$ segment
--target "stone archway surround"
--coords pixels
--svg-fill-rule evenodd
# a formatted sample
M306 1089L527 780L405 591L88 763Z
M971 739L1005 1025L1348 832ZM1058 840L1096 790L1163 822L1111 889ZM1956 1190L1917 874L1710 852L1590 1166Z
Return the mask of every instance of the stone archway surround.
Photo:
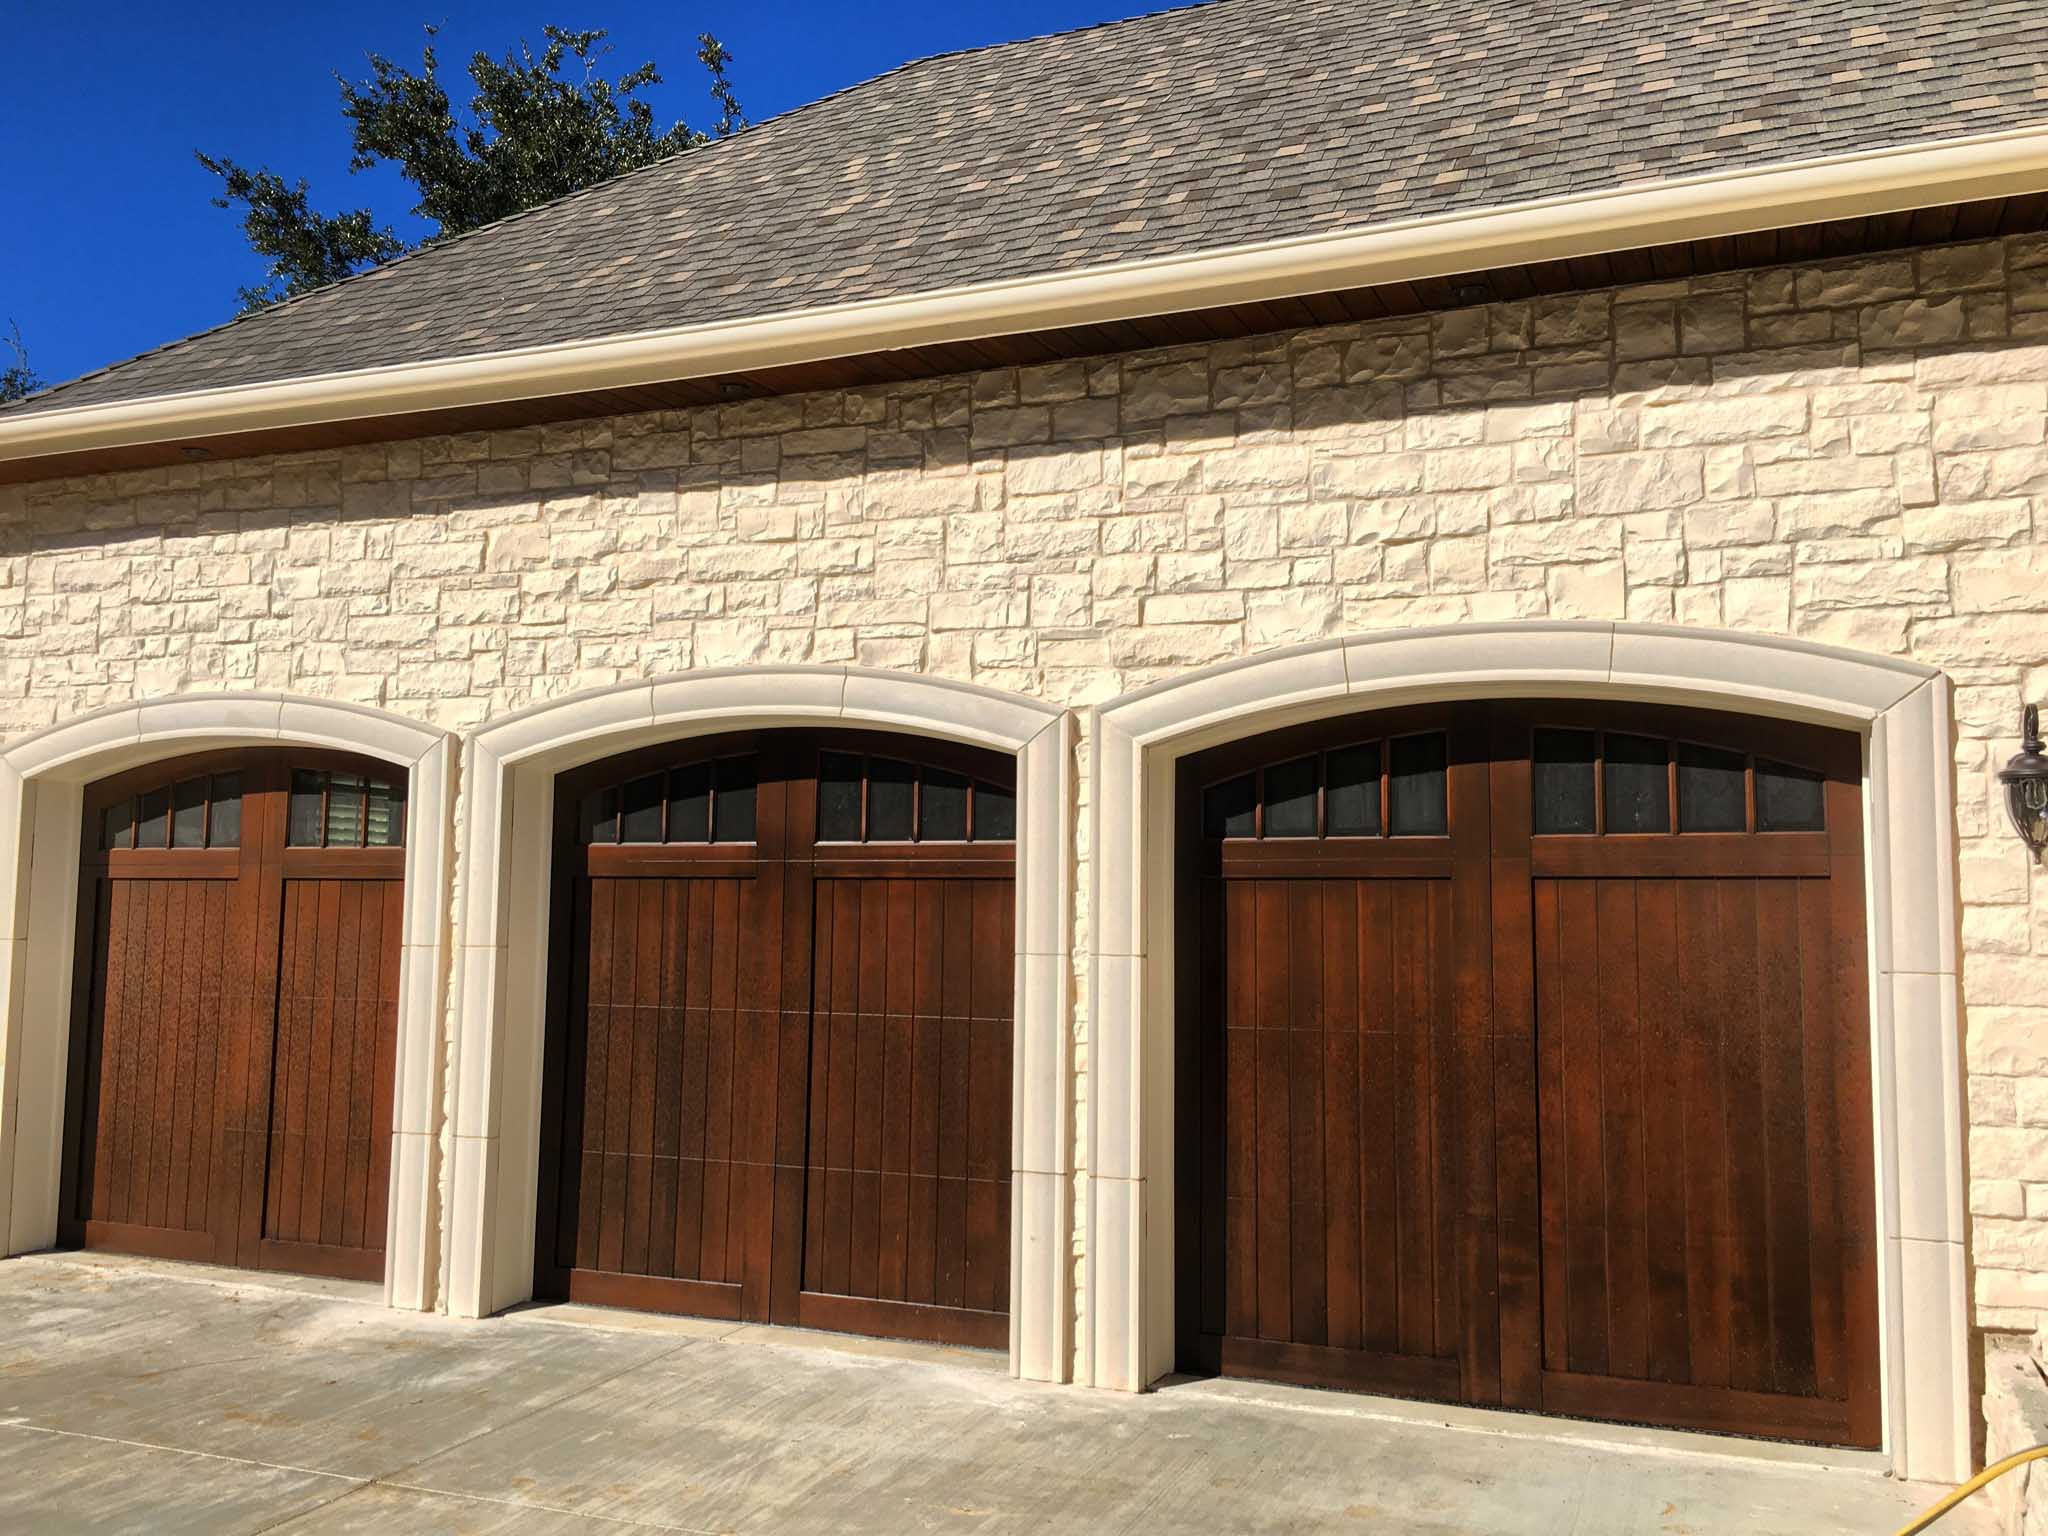
M1970 1461L1966 1246L1951 700L1947 678L1922 665L1788 640L1626 623L1520 622L1342 637L1221 665L1129 694L1094 710L1092 734L1090 1027L1085 1315L1078 1376L1100 1386L1138 1391L1174 1368L1172 991L1174 762L1208 745L1334 714L1430 700L1548 695L1676 702L1798 719L1858 730L1864 742L1885 1449L1901 1476L1952 1481L1968 1476Z
M0 753L0 1255L48 1248L56 1240L71 1018L81 816L86 785L126 768L215 748L291 744L346 750L379 758L408 771L411 812L406 842L392 1158L384 1288L388 1305L425 1310L435 1304L440 1012L448 949L445 904L452 831L454 743L448 733L375 708L271 692L193 693L105 708L23 737Z
M1072 721L1066 711L1036 700L921 675L837 666L753 666L699 671L588 692L531 707L482 727L466 741L452 1069L455 1087L446 1302L455 1315L485 1316L530 1298L532 1288L554 776L567 769L641 746L727 731L834 724L894 730L985 746L1016 755L1018 765L1016 1034L1013 1092L1011 1368L1026 1379L1065 1380L1072 1355L1072 1180L1069 1025Z

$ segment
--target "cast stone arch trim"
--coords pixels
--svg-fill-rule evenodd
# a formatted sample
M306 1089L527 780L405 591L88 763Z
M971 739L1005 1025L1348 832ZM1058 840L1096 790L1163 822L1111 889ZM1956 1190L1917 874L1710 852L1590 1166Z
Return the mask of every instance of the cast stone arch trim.
M1030 1379L1064 1380L1071 1360L1071 1153L1068 1038L1072 721L1065 711L1040 701L924 675L834 666L754 666L703 670L572 695L489 722L470 737L465 749L459 960L455 984L453 1173L448 1240L448 1309L460 1315L485 1316L531 1297L554 776L570 768L640 746L735 730L839 724L897 730L1015 753L1018 763L1016 1048L1014 1052L1011 1369Z
M1212 667L1117 698L1094 711L1087 1236L1080 1379L1138 1391L1174 1367L1172 1088L1173 803L1175 759L1209 745L1317 717L1430 699L1564 695L1668 701L1802 719L1860 731L1866 742L1865 796L1886 1446L1896 1470L1909 1477L1956 1481L1970 1470L1969 1391L1952 720L1948 679L1918 664L1784 639L1658 626L1528 621L1336 638Z
M70 1026L78 855L84 788L96 779L149 762L221 747L297 744L365 753L407 770L412 811L406 845L393 1141L384 1289L389 1305L425 1310L434 1304L440 1015L448 951L445 904L452 842L454 738L441 730L371 707L280 693L231 691L186 694L105 708L29 734L0 752L0 1074L0 1252L20 1254L55 1242Z

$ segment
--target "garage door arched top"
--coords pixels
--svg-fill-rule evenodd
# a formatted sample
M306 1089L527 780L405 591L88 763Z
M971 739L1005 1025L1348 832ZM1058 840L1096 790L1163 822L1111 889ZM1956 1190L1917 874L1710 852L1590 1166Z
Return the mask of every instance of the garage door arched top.
M1098 715L1118 733L1146 745L1199 731L1205 724L1241 719L1249 712L1276 713L1349 697L1361 705L1398 699L1583 693L1609 697L1736 699L1745 711L1854 724L1872 721L1939 674L1913 662L1786 638L1665 626L1602 622L1526 621L1421 628L1333 638L1219 664L1127 694L1099 707Z
M217 744L298 744L361 753L410 767L453 738L447 732L379 708L270 691L223 691L179 695L108 706L25 735L0 752L0 762L22 777L80 784L137 763Z
M709 668L653 680L624 683L540 702L485 724L471 738L475 749L506 765L548 756L560 768L625 749L640 735L650 742L716 729L835 722L902 730L1015 752L1064 717L1064 710L1043 701L951 679L848 666L788 665Z

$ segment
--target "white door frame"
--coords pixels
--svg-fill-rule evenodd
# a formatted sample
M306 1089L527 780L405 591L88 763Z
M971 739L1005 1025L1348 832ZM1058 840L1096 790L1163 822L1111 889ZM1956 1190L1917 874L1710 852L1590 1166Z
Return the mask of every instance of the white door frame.
M397 1057L384 1287L388 1305L430 1309L436 1268L439 1003L447 953L445 902L453 807L453 738L443 731L376 709L273 692L193 693L102 709L27 735L0 754L0 1076L0 1254L49 1248L56 1241L70 1032L82 809L86 785L128 768L217 748L294 744L344 750L379 758L407 772L410 812L406 837Z
M1306 720L1405 703L1464 698L1566 696L1669 702L1805 720L1859 731L1866 743L1865 790L1885 1444L1900 1475L1951 1482L1967 1476L1971 1458L1956 869L1951 702L1947 678L1917 664L1783 639L1646 625L1530 621L1336 638L1210 668L1114 699L1093 712L1090 1064L1082 1380L1137 1391L1174 1368L1173 809L1176 759L1204 747Z
M975 744L1014 754L1018 763L1017 904L1012 1210L1011 1366L1032 1380L1065 1380L1072 1352L1070 1061L1067 1020L1070 993L1072 808L1070 716L1040 701L917 674L829 666L756 666L709 669L573 695L486 724L465 747L459 962L455 978L453 1177L449 1222L448 1308L457 1315L486 1316L532 1296L554 778L567 769L634 748L714 733L791 726L865 726Z

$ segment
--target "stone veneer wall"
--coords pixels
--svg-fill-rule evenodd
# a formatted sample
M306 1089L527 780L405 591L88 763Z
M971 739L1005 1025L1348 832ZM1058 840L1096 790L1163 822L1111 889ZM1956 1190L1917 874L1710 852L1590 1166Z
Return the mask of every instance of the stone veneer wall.
M1081 707L1192 667L1329 633L1483 619L1599 617L1790 634L1934 664L1955 679L1976 1327L2031 1332L2048 1316L2048 895L2005 826L1991 774L2012 748L2021 697L2048 698L2048 237L2027 237L1636 287L980 375L536 428L0 488L0 729L17 733L111 701L222 686L272 688L377 704L457 731L541 697L682 668L774 660L922 669ZM1077 955L1088 923L1084 847L1075 850ZM1077 1093L1086 1095L1087 1021L1076 1013Z

